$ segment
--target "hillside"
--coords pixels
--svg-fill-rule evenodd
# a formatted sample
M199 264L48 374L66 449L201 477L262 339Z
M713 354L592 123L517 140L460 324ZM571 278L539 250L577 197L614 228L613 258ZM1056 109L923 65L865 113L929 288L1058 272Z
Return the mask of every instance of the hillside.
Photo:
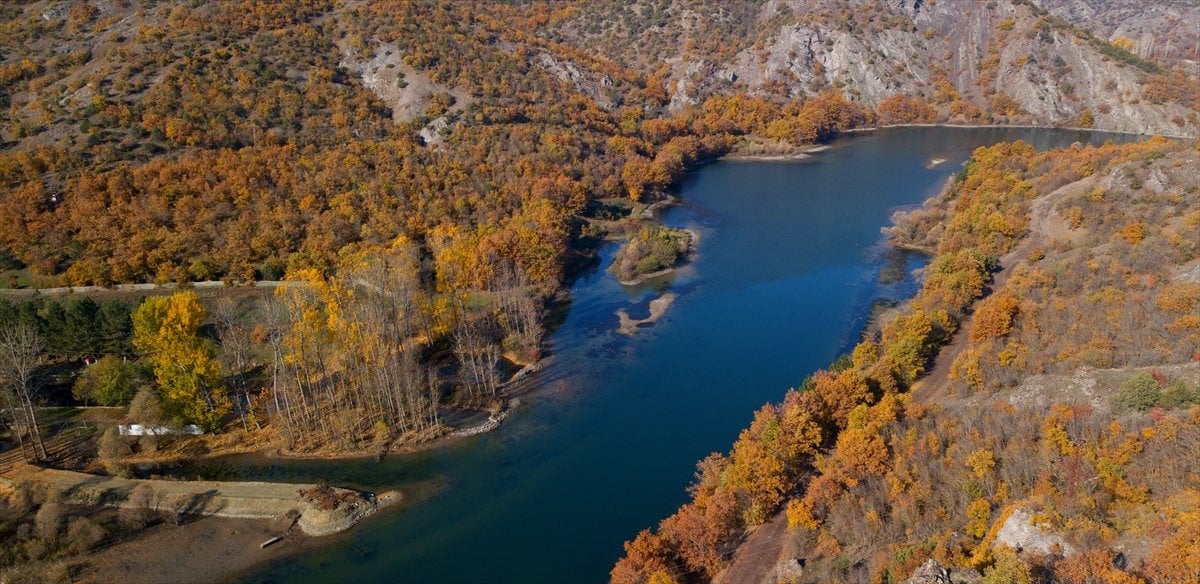
M299 0L266 4L233 1L155 3L39 1L6 4L0 48L0 180L7 190L0 216L0 265L6 285L98 284L211 280L278 279L291 268L330 269L343 247L386 245L401 235L427 253L437 248L435 232L472 232L548 286L555 284L588 201L663 193L692 160L724 151L745 133L796 142L829 138L830 132L800 133L765 125L795 115L801 102L824 92L843 94L867 114L846 124L928 122L1055 124L1147 133L1195 135L1200 81L1145 60L1021 0L981 3L821 0L817 2L676 0L593 3L472 4L407 1L376 3ZM693 119L715 113L724 122L697 126ZM555 213L538 212L539 201L550 203ZM519 223L540 234L536 243Z
M1144 85L1163 73L1161 68L1027 2L1012 0L989 2L847 0L728 2L650 0L636 3L611 2L602 10L582 11L555 27L550 37L601 52L616 61L655 72L670 89L673 110L697 103L712 94L739 91L790 98L836 87L875 108L893 95L918 96L937 110L917 119L944 119L969 123L1052 123L1145 133L1196 135L1195 94L1181 105L1145 95Z
M216 456L223 447L319 456L386 453L475 428L494 429L509 412L512 383L542 365L545 335L569 304L563 284L597 262L603 241L621 240L614 273L628 283L686 262L695 236L659 228L655 214L690 170L721 156L797 155L855 128L918 123L1067 126L1195 138L1200 132L1200 83L1194 69L1194 35L1176 28L1195 14L1188 6L1133 12L1133 0L1074 2L1019 0L13 0L0 6L0 331L22 366L5 378L6 438L45 463L67 440L60 423L42 445L41 406L103 402L160 423L203 427L206 437L127 441L91 426L84 467L116 474L141 459ZM1089 558L1128 557L1121 568L1149 578L1174 560L1148 541L1177 541L1195 534L1194 469L1182 455L1195 446L1196 274L1196 150L1161 138L1142 144L1036 153L1021 144L983 149L944 196L899 220L893 241L934 253L922 293L852 354L760 414L730 455L705 459L691 504L631 544L613 580L734 578L748 535L793 550L813 580L907 574L923 559L987 570L1003 561L988 535L1017 504ZM30 541L0 558L0 567L77 553ZM55 395L38 392L39 375L54 369ZM41 291L59 286L95 287L55 298ZM1025 558L1041 570L1060 570L1054 559ZM7 523L0 535L17 538L18 523ZM626 331L642 321L623 312Z
M1200 5L1184 0L1149 3L1138 0L1038 0L1037 4L1051 13L1089 30L1116 44L1124 46L1141 58L1168 63L1177 63L1194 73L1200 65L1200 28L1194 24L1200 19Z
M691 501L652 532L639 533L611 574L614 582L717 580L729 582L899 582L921 569L917 584L982 573L986 582L1187 582L1200 573L1195 552L1198 465L1190 453L1200 438L1200 285L1195 276L1200 253L1192 233L1200 227L1200 156L1194 148L1156 139L1124 146L1077 147L1040 154L1020 143L980 148L944 193L920 210L899 216L892 241L933 253L921 292L827 371L818 372L778 404L761 408L728 455L714 454L700 463Z

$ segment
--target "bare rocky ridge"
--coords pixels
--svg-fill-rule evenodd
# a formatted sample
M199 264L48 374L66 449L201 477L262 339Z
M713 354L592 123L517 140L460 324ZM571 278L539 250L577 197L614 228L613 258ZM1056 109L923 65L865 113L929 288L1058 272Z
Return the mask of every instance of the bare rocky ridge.
M460 88L452 88L436 83L425 74L412 67L403 60L401 51L394 42L377 46L369 59L348 46L341 47L344 58L340 65L356 74L363 85L391 108L393 121L399 124L408 123L425 115L433 97L438 94L446 94L454 99L448 113L461 111L474 101L468 92ZM427 144L438 144L444 139L440 132L450 125L446 115L442 115L432 120L421 129L420 134Z
M1004 546L1023 552L1030 552L1040 554L1061 554L1067 556L1075 553L1075 549L1059 535L1047 531L1037 524L1033 515L1023 508L1017 508L1012 511L997 534L993 547Z
M692 6L676 0L659 7L656 25L637 30L619 26L593 33L595 17L581 16L560 26L559 37L647 71L666 70L673 111L699 102L709 95L739 90L792 98L835 87L873 107L894 94L922 96L936 102L935 82L944 75L964 100L989 113L998 95L1011 100L1018 109L1009 114L1010 121L1071 126L1082 119L1100 129L1189 137L1197 134L1197 114L1181 104L1148 102L1142 95L1146 72L1102 52L1077 31L1052 22L1028 3L1011 0L972 2L889 0L881 8L869 0L769 0L758 5L754 13L745 13L743 3ZM720 24L740 17L754 39L730 57L692 49L698 21ZM1187 19L1195 8L1170 6L1150 11L1147 19ZM848 14L871 14L868 24L846 21ZM1120 37L1115 29L1098 33L1104 39ZM1092 19L1079 17L1073 20L1086 28ZM1148 49L1144 55L1152 57L1160 54Z
M948 568L936 560L930 559L915 571L905 584L976 584L982 581L982 576L975 570L967 568Z
M1068 375L1043 374L1027 377L1017 387L1007 394L1007 400L1016 407L1045 408L1055 403L1068 403L1085 404L1096 410L1107 411L1111 409L1112 399L1121 384L1139 373L1161 372L1173 379L1181 379L1194 386L1200 386L1200 363L1193 362L1180 364L1149 367L1108 369L1081 368Z
M1143 58L1183 65L1194 73L1198 72L1200 53L1200 4L1192 0L1160 0L1153 2L1142 0L1037 0L1038 4L1053 14L1078 25L1086 27L1109 40L1124 38L1132 43L1131 51Z
M448 92L448 89L435 83L425 75L403 62L401 54L395 44L385 44L376 48L372 57L361 56L351 49L343 49L344 58L340 65L359 75L361 83L391 107L394 121L398 123L408 122L423 114L432 95L439 92Z

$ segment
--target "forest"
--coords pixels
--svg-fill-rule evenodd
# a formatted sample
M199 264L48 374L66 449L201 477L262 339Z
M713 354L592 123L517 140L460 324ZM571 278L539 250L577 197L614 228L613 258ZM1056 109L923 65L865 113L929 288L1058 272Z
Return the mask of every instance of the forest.
M5 322L36 349L37 366L83 367L78 391L21 390L30 429L38 401L126 405L138 392L110 388L128 380L161 400L165 418L215 431L227 423L291 450L373 451L397 440L423 440L441 434L440 407L495 407L506 376L539 360L543 316L568 271L592 260L588 240L607 229L597 210L616 200L630 217L664 196L690 167L734 148L742 136L757 135L795 146L826 141L875 115L832 89L806 100L781 101L743 95L716 98L669 117L659 80L595 62L625 94L622 103L605 109L531 63L526 51L585 61L587 55L520 31L522 7L378 2L335 11L329 2L298 1L267 4L228 1L152 6L114 4L139 22L128 34L119 31L118 15L77 8L57 20L10 10L4 53L24 64L2 77L13 98L3 119L6 148L0 155L0 179L6 187L0 214L0 253L8 286L168 284L221 280L234 289L257 281L280 282L272 297L222 301L183 294L99 303L75 299L5 303ZM342 69L343 51L368 52L388 42L410 47L403 60L443 87L464 89L473 102L460 109L451 97L432 99L424 117L393 124L386 104ZM674 266L687 246L674 235L653 246L648 226L631 238L629 274ZM103 53L36 62L40 48L79 37L105 40ZM450 120L435 143L426 143L422 129L433 118ZM190 364L181 371L166 366L181 360Z

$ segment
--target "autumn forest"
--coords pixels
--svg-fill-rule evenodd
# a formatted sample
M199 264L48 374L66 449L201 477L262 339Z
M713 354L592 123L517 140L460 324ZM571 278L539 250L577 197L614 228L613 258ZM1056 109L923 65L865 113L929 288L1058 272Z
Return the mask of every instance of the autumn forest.
M1143 37L1112 32L1049 1L977 2L964 17L945 2L641 0L621 1L21 0L0 6L0 480L0 581L103 580L80 560L189 515L144 502L102 511L108 503L75 499L36 479L8 480L29 467L141 480L157 469L234 455L381 460L495 430L560 352L547 341L572 310L571 285L601 266L633 295L653 290L648 329L676 296L671 274L697 257L699 232L660 221L692 173L720 158L796 163L822 155L822 148L893 126L956 125L1115 131L1120 139L1042 150L1021 141L979 147L925 205L896 212L880 245L921 257L915 296L874 311L845 354L757 411L731 448L700 460L683 506L630 534L608 578L617 584L718 581L1183 583L1200 581L1200 376L1200 153L1200 82L1176 13L1146 18ZM1010 539L1014 521L1054 543L1037 549ZM1095 0L1111 16L1122 2Z

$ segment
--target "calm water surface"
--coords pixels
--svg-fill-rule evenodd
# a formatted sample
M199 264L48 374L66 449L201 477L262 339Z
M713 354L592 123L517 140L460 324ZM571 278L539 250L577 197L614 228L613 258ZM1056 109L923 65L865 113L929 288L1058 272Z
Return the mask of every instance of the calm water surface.
M226 467L232 476L273 480L317 480L369 490L402 489L409 502L331 540L329 546L254 576L262 582L602 582L622 552L622 543L682 505L697 461L712 452L727 450L758 407L776 399L854 343L875 300L911 295L913 283L881 284L880 230L898 208L915 205L936 192L977 146L1020 138L1041 148L1101 140L1107 137L1068 131L922 128L895 130L843 140L813 158L798 162L718 162L695 172L681 187L682 204L663 213L669 225L696 229L702 236L697 260L672 278L626 289L605 272L616 249L603 248L601 265L575 282L565 321L549 340L554 360L502 429L442 449L373 462L267 461L249 458L231 459ZM616 333L618 308L644 316L647 302L668 288L680 296L663 319L630 338ZM935 157L947 161L927 169Z

